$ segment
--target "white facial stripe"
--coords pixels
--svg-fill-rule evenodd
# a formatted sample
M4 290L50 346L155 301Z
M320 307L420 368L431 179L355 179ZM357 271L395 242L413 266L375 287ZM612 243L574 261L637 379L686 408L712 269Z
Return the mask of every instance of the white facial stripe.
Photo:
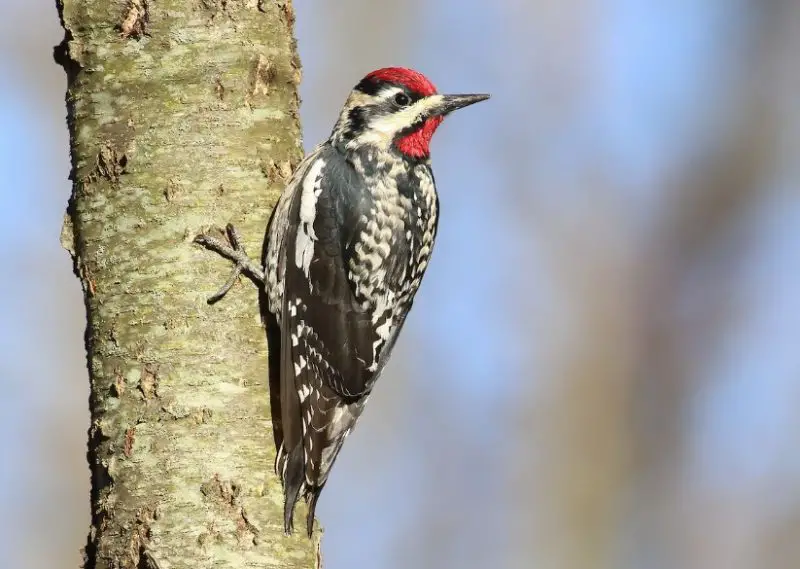
M375 125L385 121L389 124L402 123L397 130L407 127L415 122L422 116L428 113L433 108L442 103L442 95L435 95L422 98L403 110L393 113L389 116L379 117L369 124Z
M403 93L405 91L401 88L396 86L387 86L380 90L377 94L377 96L385 100L389 100L399 93Z
M421 99L404 109L390 114L376 117L370 120L368 128L351 143L354 147L363 144L372 144L386 149L392 142L397 133L418 121L420 117L426 115L432 108L436 107L442 103L442 95L432 95Z

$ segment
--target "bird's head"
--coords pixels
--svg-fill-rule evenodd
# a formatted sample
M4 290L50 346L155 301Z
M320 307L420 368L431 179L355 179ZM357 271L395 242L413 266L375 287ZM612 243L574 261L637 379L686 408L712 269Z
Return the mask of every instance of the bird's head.
M425 159L430 155L429 145L435 131L446 115L455 110L487 99L489 95L483 94L445 95L439 94L433 84L422 73L402 67L390 67L374 71L365 76L354 88L347 100L332 134L335 143L349 150L370 146L386 150L394 149L406 157L416 159Z

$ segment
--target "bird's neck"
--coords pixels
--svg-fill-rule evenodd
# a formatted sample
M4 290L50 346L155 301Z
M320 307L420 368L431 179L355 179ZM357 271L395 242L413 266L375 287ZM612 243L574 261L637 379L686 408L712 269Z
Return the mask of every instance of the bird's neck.
M423 156L418 158L409 156L394 147L386 148L369 144L354 146L340 143L333 137L330 142L336 150L340 152L345 159L354 169L356 174L364 178L405 177L419 165L429 166L429 157Z

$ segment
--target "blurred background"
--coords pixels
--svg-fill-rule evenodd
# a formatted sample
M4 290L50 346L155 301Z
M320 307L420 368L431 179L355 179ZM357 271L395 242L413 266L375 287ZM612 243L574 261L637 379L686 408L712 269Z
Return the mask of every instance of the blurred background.
M800 0L677 0L668 4L631 0L375 1L343 0L327 3L296 2L297 32L304 69L302 118L307 149L327 135L350 88L371 68L402 64L423 70L444 92L492 92L492 100L451 117L437 134L432 151L443 210L437 251L395 355L356 432L350 437L320 503L326 568L796 569L800 562L800 214ZM4 0L0 31L0 480L0 566L10 568L77 568L89 521L88 470L85 458L88 385L83 348L84 314L79 284L57 239L70 188L63 71L51 61L52 47L62 39L53 0Z

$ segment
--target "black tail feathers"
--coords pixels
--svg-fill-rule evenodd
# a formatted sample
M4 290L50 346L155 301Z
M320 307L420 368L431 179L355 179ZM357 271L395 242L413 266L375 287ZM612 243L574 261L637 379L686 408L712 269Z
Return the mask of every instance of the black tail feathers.
M302 444L298 444L295 448L287 452L283 460L282 471L282 476L284 495L284 530L287 535L291 534L293 529L293 516L295 505L299 498L300 490L304 484L305 478L304 455Z
M322 486L314 486L307 491L308 508L307 519L307 533L309 538L311 538L313 534L316 504L322 490Z
M310 539L313 535L315 513L317 502L322 490L323 486L307 486L305 479L304 455L302 445L298 446L283 457L277 468L283 470L284 506L284 530L286 535L290 535L294 529L293 524L294 510L297 502L300 498L301 491L308 504L307 523L307 534Z

